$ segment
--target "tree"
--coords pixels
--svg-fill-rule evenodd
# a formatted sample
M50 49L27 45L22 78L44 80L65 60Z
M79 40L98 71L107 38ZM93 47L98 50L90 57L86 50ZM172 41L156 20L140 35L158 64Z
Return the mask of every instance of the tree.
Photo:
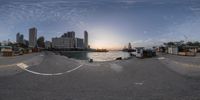
M195 47L196 46L199 46L200 48L200 42L198 41L197 41L193 43Z
M44 38L43 36L42 36L38 38L37 43L38 47L44 48L45 47Z
M183 46L184 45L184 41L182 40L174 43L176 44L174 45L179 46Z
M177 47L182 46L184 46L184 44L185 46L184 41L180 40L182 41L175 42L171 42L171 41L163 44L166 46L179 46Z
M191 46L193 46L193 43L191 42L187 42L186 45Z
M199 46L200 48L200 42L196 41L194 42L190 42L190 41L186 43L186 45L191 46Z
M169 43L164 43L165 46L175 46L175 43L173 42L167 42Z

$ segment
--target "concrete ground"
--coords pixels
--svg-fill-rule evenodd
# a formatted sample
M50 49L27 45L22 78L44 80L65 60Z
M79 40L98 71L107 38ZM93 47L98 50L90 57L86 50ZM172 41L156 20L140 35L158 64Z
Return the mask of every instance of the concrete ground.
M198 53L197 56L193 57L189 56L180 56L176 55L164 54L159 54L159 55L158 59L169 68L183 75L195 77L193 76L198 76L196 77L200 76L200 56Z
M14 75L23 71L22 69L21 69L17 66L15 66L19 63L26 63L32 66L36 65L42 62L43 60L43 55L45 54L41 53L31 53L33 54L28 54L21 56L5 57L0 57L0 76Z
M161 54L158 56L162 56L170 59L176 61L189 64L199 65L200 67L200 55L198 52L197 56L181 56L177 55L165 54Z
M180 73L176 71L172 68L173 64L167 57L162 55L155 58L141 59L133 58L129 60L120 61L87 63L86 61L81 61L70 59L60 55L56 55L50 52L44 52L28 57L29 59L23 61L19 60L19 63L14 64L9 67L14 67L18 69L17 73L0 75L0 100L200 100L200 78L196 74L194 78L192 75L188 77L188 74ZM5 62L0 64L0 66L5 66L2 64L11 64ZM176 63L179 68L183 66ZM0 69L6 67L0 67Z

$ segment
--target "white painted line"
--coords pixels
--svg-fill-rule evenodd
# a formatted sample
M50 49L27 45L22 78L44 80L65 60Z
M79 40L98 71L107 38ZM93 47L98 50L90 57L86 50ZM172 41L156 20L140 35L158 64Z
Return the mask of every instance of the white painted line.
M24 69L28 68L28 65L27 65L23 63L18 63L17 66L19 66L19 67Z
M17 63L17 66L24 70L33 74L47 76L56 76L61 75L72 72L78 69L84 65L79 65L79 66L75 68L62 73L53 73L55 74L41 73L37 72L26 69L27 67L28 69L28 65L27 65L23 63L19 63L18 65Z
M160 57L156 59L162 60L166 58L164 57Z
M75 68L68 71L65 72L68 73L69 73L78 69L84 65L79 65L79 66Z
M40 56L42 57L45 56L41 54Z
M143 85L145 83L135 83L135 85Z

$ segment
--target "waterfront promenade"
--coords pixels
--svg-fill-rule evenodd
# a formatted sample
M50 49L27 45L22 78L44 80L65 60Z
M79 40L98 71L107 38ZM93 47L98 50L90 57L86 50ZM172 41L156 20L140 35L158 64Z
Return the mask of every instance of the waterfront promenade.
M0 57L0 100L69 100L200 100L200 75L197 73L200 73L199 69L200 67L198 62L200 58L196 57L190 58L171 55L160 55L154 58L142 59L133 58L128 60L119 61L99 62L89 63L85 61L70 59L64 56L56 55L51 52L41 52L43 53L38 53L19 56L11 58L6 58ZM191 59L192 63L188 60ZM196 61L192 59L196 59Z

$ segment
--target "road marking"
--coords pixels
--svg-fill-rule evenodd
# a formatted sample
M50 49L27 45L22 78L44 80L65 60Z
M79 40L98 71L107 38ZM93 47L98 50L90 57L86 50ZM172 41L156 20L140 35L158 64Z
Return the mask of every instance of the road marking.
M160 57L156 59L162 60L166 58L164 57Z
M27 65L23 63L18 63L17 66L24 69L28 68L28 65Z
M45 56L41 54L40 56L42 57Z
M78 69L83 66L82 64L77 67L73 69L67 71L64 73L69 73Z
M46 73L41 73L33 71L27 69L28 67L29 66L23 63L19 63L18 65L17 63L17 66L24 70L33 74L47 76L56 76L61 75L72 72L82 67L84 65L79 65L79 66L75 68L62 73L56 73L52 74Z
M135 83L135 85L143 85L145 83Z

